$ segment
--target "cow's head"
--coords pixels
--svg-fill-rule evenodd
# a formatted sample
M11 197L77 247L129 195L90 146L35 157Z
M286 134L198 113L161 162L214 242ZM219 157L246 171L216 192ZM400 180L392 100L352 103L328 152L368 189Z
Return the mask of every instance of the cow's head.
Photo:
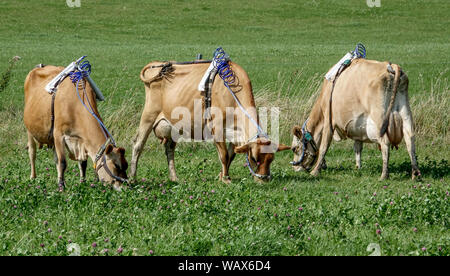
M292 144L291 148L294 154L294 159L292 163L295 171L310 170L314 164L317 158L318 149L311 134L309 133L303 133L301 126L294 126L292 130L293 136Z
M281 144L276 144L269 140L263 138L259 138L255 140L257 141L249 142L241 146L235 148L235 153L243 153L248 155L249 162L251 167L257 169L253 169L256 174L253 179L260 182L265 182L270 180L270 165L274 158L274 153L278 151L288 150L291 147Z
M126 173L128 166L128 164L125 158L125 149L120 147L116 147L111 144L108 144L105 149L103 156L99 160L97 164L97 173L100 181L107 183L113 184L114 189L121 191L121 184L128 178Z

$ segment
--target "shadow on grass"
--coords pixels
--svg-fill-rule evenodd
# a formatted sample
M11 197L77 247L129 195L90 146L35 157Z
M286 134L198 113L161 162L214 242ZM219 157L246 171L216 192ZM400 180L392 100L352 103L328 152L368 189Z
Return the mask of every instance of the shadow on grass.
M419 168L423 177L429 177L433 179L440 179L446 177L450 175L450 165L447 159L433 160L427 156L424 160L419 160ZM374 163L370 162L364 166L359 170L351 166L345 165L329 166L324 172L331 175L341 173L351 174L357 176L370 175L374 175L381 174L382 170L382 163L380 162ZM411 179L411 164L409 160L406 160L402 162L389 162L389 173L401 174L402 178Z
M272 180L271 181L266 183L260 184L255 183L255 185L259 185L259 186L264 188L265 189L274 189L286 186L288 184L295 183L293 184L301 185L305 184L306 185L311 185L318 184L322 178L317 178L310 175L306 172L295 172L294 174L286 175L274 175Z
M450 168L448 160L445 159L435 160L430 159L428 156L418 164L422 175L422 177L429 177L435 179L440 179L449 176L450 172ZM411 174L411 165L409 161L405 161L401 163L397 163L390 165L390 171L395 172L408 172L408 177L411 177L410 172Z

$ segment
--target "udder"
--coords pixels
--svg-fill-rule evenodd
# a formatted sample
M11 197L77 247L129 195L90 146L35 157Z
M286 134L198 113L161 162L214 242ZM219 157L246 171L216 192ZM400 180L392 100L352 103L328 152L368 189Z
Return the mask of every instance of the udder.
M154 129L155 136L161 140L164 144L167 140L171 139L171 135L172 127L171 125L166 119L162 118L155 124Z
M378 129L375 123L371 118L367 116L361 115L355 120L349 122L346 128L346 132L348 137L354 140L365 142L373 142L377 141L378 134Z

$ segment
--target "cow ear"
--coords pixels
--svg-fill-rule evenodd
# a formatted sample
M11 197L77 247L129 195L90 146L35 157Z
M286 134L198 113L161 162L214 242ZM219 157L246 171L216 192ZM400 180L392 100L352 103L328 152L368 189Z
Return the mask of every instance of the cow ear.
M300 139L302 138L302 131L300 126L294 126L292 130L292 134L295 136Z
M110 154L113 150L114 149L113 145L109 144L108 145L105 150L105 154Z
M125 149L123 147L119 147L121 148L118 148L118 153L121 155L125 155Z
M243 153L247 153L250 149L250 143L247 143L247 144L237 147L235 147L234 152L238 154Z
M291 147L280 143L278 146L277 152L286 150L290 150L291 148Z

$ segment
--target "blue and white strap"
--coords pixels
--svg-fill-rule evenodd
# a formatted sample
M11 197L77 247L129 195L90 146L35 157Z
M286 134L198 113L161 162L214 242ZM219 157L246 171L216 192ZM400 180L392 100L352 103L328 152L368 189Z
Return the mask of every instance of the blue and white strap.
M261 127L242 105L237 97L230 87L235 82L236 78L229 64L230 58L228 54L220 47L215 50L213 59L212 64L214 64L219 75L223 81L225 86L233 97L239 108L250 121L257 129L257 134L249 139L247 142L249 142L260 137L263 137L269 139L269 136L265 133ZM247 166L249 170L252 175L261 179L270 179L270 173L267 175L262 175L255 172L251 166L249 158L249 154L247 152L246 158Z
M268 139L269 137L263 130L261 127L247 111L242 105L237 97L230 87L234 83L236 78L235 79L234 73L230 67L229 62L231 60L228 54L226 54L224 50L219 46L214 53L213 62L217 69L219 75L222 79L225 85L230 93L233 97L238 106L244 114L252 123L257 129L257 134L248 141L250 141L255 138L264 137Z

